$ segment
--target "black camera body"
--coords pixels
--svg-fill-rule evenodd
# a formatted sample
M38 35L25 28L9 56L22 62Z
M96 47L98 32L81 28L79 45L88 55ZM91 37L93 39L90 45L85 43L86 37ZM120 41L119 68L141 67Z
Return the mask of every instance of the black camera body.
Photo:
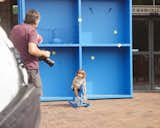
M51 67L55 64L55 62L49 58L47 58L41 57L40 60L42 60L46 63Z

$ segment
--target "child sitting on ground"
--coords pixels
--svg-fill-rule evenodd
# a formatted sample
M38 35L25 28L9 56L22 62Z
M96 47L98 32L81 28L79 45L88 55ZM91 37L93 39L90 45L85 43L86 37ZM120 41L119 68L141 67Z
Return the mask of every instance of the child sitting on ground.
M77 73L73 80L72 85L71 89L72 88L73 89L75 96L75 101L78 102L80 101L83 96L83 102L86 103L87 102L86 91L86 74L84 70L80 69ZM82 97L78 95L80 94L79 93L80 89L82 89L83 95Z

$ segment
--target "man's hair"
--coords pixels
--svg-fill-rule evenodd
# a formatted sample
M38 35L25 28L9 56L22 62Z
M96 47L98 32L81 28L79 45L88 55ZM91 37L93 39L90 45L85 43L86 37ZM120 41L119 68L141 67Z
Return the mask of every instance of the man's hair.
M26 14L25 18L24 23L29 24L36 24L36 22L40 19L40 15L39 12L33 9L29 10Z

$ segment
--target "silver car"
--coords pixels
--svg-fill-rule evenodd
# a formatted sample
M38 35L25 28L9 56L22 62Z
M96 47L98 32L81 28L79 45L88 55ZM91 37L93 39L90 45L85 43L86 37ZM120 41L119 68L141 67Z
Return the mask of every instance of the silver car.
M19 63L19 58L18 54L13 46L12 42L10 41L2 27L0 27L0 60L1 58L0 65L0 128L38 128L40 123L40 107L39 96L37 92L36 91L35 87L29 85L28 82L28 76L25 68L24 68L22 63Z

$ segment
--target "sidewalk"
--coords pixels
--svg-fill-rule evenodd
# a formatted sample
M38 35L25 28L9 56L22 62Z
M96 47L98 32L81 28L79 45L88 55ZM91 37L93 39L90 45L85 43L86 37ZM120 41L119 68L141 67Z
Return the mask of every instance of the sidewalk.
M41 105L41 127L39 128L160 128L160 93L150 93L148 92L144 93L140 92L136 92L135 94L134 92L134 98L130 99L117 99L95 100L90 100L91 106L87 108L76 108L78 109L73 108L69 105L67 101L53 102L42 102Z

